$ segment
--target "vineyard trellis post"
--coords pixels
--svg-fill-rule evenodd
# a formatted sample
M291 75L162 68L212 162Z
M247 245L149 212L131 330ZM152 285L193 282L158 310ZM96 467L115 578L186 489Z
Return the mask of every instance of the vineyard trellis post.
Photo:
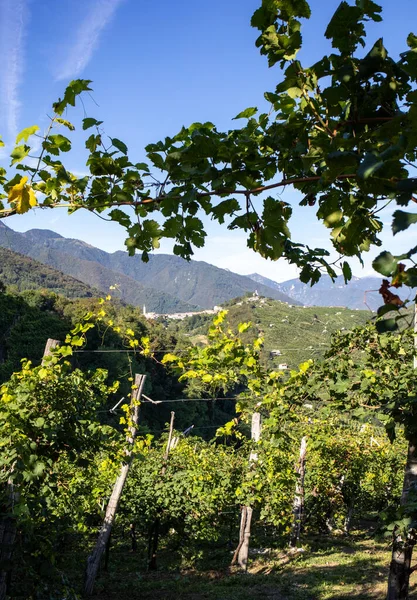
M146 377L146 375L136 374L134 388L131 395L130 412L130 422L126 439L127 444L126 449L126 460L122 465L107 506L104 520L95 546L87 561L84 590L84 595L89 596L92 594L101 559L111 534L118 506L129 471L132 461L132 452L136 436L139 416L139 404Z
M304 435L300 445L299 460L296 469L297 479L296 483L293 507L293 521L290 540L290 547L295 548L299 542L304 509L304 490L305 468L305 460L307 448L307 439Z
M158 513L151 528L149 539L148 556L149 561L148 564L148 570L157 570L157 552L159 540L160 516ZM174 426L175 412L172 411L170 421L168 438L163 460L163 466L161 470L161 476L165 476L167 463L173 440L172 438Z
M16 489L10 476L7 486L9 502L7 507L1 507L8 513L0 521L0 563L2 567L0 571L0 600L5 600L9 592L11 572L11 563L14 543L16 536L16 520L12 513L15 505L19 500L19 493ZM42 364L45 363L44 359L51 354L53 349L59 345L59 341L49 338L46 343L43 356Z
M252 506L242 506L241 513L241 518L239 539L239 543L232 560L232 565L237 562L239 564L240 568L246 571L247 567L249 551L249 544L251 532L251 525L253 510ZM251 431L251 437L254 442L258 442L261 436L261 416L259 412L255 412L252 416ZM249 470L251 470L258 459L257 451L252 450L249 459Z

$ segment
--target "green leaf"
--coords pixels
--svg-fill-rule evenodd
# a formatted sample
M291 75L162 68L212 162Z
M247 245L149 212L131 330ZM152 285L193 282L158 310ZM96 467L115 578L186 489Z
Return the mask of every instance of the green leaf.
M310 18L311 14L310 6L306 0L285 0L273 1L263 0L261 7L256 10L253 15L251 21L252 26L261 30L264 30L273 24L277 20L282 20L287 21L291 20L295 17L306 18L306 19Z
M64 98L59 100L53 104L53 108L57 115L61 115L68 106L68 105L75 106L76 99L82 92L87 91L91 91L89 85L91 82L91 80L86 80L78 79L70 82L66 89L64 94Z
M36 125L26 128L19 133L16 138L16 145L20 143L19 142L23 140L27 143L28 138L39 130L39 127Z
M383 275L388 277L391 276L397 267L397 262L398 264L397 258L393 256L390 252L384 251L378 255L375 259L372 264L374 270Z
M366 34L363 22L371 19L375 21L381 21L380 17L381 7L370 0L356 0L356 6L351 6L344 0L339 5L329 23L325 32L326 39L332 39L332 46L340 50L343 55L352 54L356 49L359 44L364 47L365 43L364 39ZM345 34L349 31L349 35Z
M124 154L127 154L128 149L125 143L120 140L116 138L112 138L112 145Z
M10 155L12 159L11 163L10 164L11 166L22 161L29 154L30 148L29 146L25 145L19 145L21 146L16 146L13 150Z
M411 33L410 33L407 38L407 45L412 49L417 49L417 37L415 34Z
M129 216L124 212L120 209L113 209L113 210L109 212L109 216L113 221L117 221L118 222L124 227L128 228L131 224L131 220Z
M83 119L83 127L82 125L83 130L86 130L94 126L98 127L100 125L104 122L103 121L99 121L94 118L88 117Z
M352 273L351 268L348 262L344 261L342 266L342 270L344 278L345 283L349 283L347 282L350 281L352 277Z
M398 326L397 322L395 318L388 318L390 319L385 319L379 320L377 321L375 326L378 332L379 333L383 333L396 331L398 330Z
M249 107L238 114L233 120L235 120L243 118L249 118L253 116L257 113L258 109L255 107Z
M417 223L417 213L409 213L401 210L397 210L393 213L392 230L395 236L398 232L406 230L411 224Z
M288 96L292 99L294 99L302 96L303 92L301 91L303 90L298 87L295 86L287 88L287 92Z
M39 477L43 472L45 468L45 463L38 461L37 463L36 461L33 471L33 475L36 475L34 476Z
M382 161L377 153L368 153L363 160L360 165L358 171L358 176L366 180L374 174L378 170L384 165L384 161Z
M243 322L238 325L238 330L239 334L241 334L248 330L251 326L252 325L251 322Z
M408 193L411 195L412 193L417 191L417 178L410 178L402 180L401 180L397 182L397 189L399 192Z
M221 202L212 208L212 214L221 224L224 223L224 218L226 214L231 215L240 210L240 205L237 200L232 198L232 199L225 200Z
M49 139L50 143L57 147L60 151L64 152L68 152L71 148L71 141L66 137L60 134L53 134L51 135L50 135L48 139Z
M149 158L155 166L160 169L163 170L165 169L165 162L163 158L160 154L151 152L148 155Z
M101 144L101 136L99 135L91 134L85 143L85 147L92 152L92 153L96 151L97 147Z

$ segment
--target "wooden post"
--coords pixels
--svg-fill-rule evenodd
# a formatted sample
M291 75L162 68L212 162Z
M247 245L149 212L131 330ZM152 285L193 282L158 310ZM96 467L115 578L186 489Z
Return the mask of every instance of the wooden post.
M290 547L295 548L299 542L301 525L304 509L304 489L305 467L305 460L307 445L307 438L303 436L300 446L299 460L296 468L296 472L298 476L296 484L293 508L293 521L290 542Z
M7 506L4 507L4 511L10 514L0 520L0 565L8 565L0 570L0 600L5 600L9 592L9 583L11 575L11 568L10 564L12 559L13 550L16 534L16 520L13 514L14 506L19 500L19 493L14 486L11 477L7 484L9 501ZM60 343L56 340L48 339L44 351L43 358L51 354L52 350ZM13 465L12 471L15 469Z
M172 437L174 425L175 416L175 412L171 411L171 415L168 438L165 452L164 457L164 464L162 470L162 475L165 475L166 469L166 463L168 459L169 453L171 449Z
M251 523L253 511L252 507L248 506L243 506L241 512L240 536L239 543L232 560L232 565L237 562L242 569L246 572L249 552L249 544L251 528ZM258 442L261 435L261 413L255 412L252 417L251 430L251 437L253 441ZM249 459L249 469L251 469L258 458L257 452L252 449Z
M148 565L148 570L157 570L157 552L159 540L160 516L158 515L153 523L149 539L148 556L149 560ZM165 476L166 470L167 462L173 439L172 438L173 430L174 426L175 412L171 411L171 415L168 438L166 448L164 455L164 463L161 472L161 476Z
M48 338L47 342L46 343L44 352L43 357L43 359L48 356L52 354L53 349L55 349L58 345L59 347L59 341L54 339ZM42 360L42 364L46 364L44 360Z
M136 435L139 415L139 404L146 377L146 375L136 375L135 380L135 389L132 393L130 407L130 412L131 424L129 427L126 440L127 444L126 449L126 462L121 465L120 473L115 482L106 510L104 521L99 533L97 541L92 553L88 556L85 578L84 595L89 596L92 594L101 559L104 552L111 533L121 495L129 472L132 460L132 450Z
M135 525L134 523L131 523L129 529L129 534L131 541L131 551L136 553L137 547L136 532Z

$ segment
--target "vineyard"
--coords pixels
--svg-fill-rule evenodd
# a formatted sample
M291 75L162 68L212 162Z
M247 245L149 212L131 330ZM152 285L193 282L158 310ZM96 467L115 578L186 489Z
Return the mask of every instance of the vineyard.
M129 258L139 252L145 263L165 239L175 256L187 260L205 244L211 223L235 232L262 258L291 264L303 284L316 284L323 275L348 283L368 252L377 250L367 265L383 277L379 290L381 305L376 314L277 305L255 294L218 311L212 322L198 316L180 326L144 319L117 296L125 283L137 305L153 294L130 277L118 279L104 298L94 299L95 289L3 251L2 256L28 275L19 277L5 264L2 271L13 289L0 284L0 600L75 600L79 598L256 598L329 600L379 598L406 600L416 596L414 547L417 540L417 318L395 289L417 286L416 246L409 248L417 198L417 35L393 35L394 53L390 55L381 36L367 42L382 23L382 7L372 0L342 0L326 24L320 6L311 27L312 10L307 0L262 0L251 18L257 48L279 75L272 91L266 91L258 104L239 111L224 132L205 117L156 142L148 143L137 160L124 141L107 133L89 79L73 79L48 113L44 132L34 124L17 133L19 65L15 53L9 60L12 70L5 78L10 120L7 143L0 140L1 160L10 156L8 167L0 167L0 219L61 212L109 221L124 231L127 254L98 252L103 262L137 272ZM158 277L156 306L186 309L189 304L164 292L176 275L174 267ZM97 44L99 33L118 6L100 2L100 21L76 63L86 66ZM152 96L147 78L153 67L139 68L136 57L122 84L107 87L122 90L141 70L140 96ZM82 259L86 281L107 290L109 271ZM183 284L187 298L211 304L189 273ZM5 51L24 42L22 6L18 24L5 43ZM37 248L51 266L66 238L58 236L55 248L41 243ZM53 292L33 290L42 280L50 289L84 297L72 302ZM18 236L27 255L40 236L35 228L29 236ZM74 258L60 257L70 276L80 271ZM127 115L124 131L136 137L141 127ZM294 240L290 229L297 218L308 224ZM221 287L229 284L209 268L211 282ZM125 111L119 97L112 96L120 119ZM239 36L225 43L222 63ZM167 83L162 102L168 104L173 91ZM35 71L30 88L44 85ZM176 57L175 44L174 25L169 54ZM310 221L324 226L318 239ZM218 75L204 81L206 94ZM111 62L122 69L127 56ZM76 248L90 257L87 243ZM149 53L158 50L154 35ZM14 231L1 227L4 239ZM73 167L82 155L83 169Z
M263 338L249 335L251 322L232 325L225 310L208 326L205 345L181 347L179 353L155 351L157 338L136 335L108 296L81 317L61 341L48 340L41 363L25 361L1 387L2 504L6 509L1 523L2 549L1 593L16 598L79 598L79 594L111 599L131 588L134 597L192 597L194 587L214 576L223 582L213 597L225 598L234 585L241 598L262 596L262 590L283 590L283 598L299 598L300 589L289 584L290 571L330 553L347 552L360 562L365 547L383 561L394 528L410 526L407 507L400 508L407 448L407 424L401 415L416 379L412 366L413 340L408 327L395 334L378 333L374 324L335 334L325 358L313 364L311 359L290 372L278 371L262 357ZM123 380L109 381L106 370L77 366L77 355L99 339L104 353L122 354L128 367ZM156 374L153 364L178 382L177 395L171 399L154 398L147 381ZM145 420L148 410L171 415L168 424L156 428L157 419ZM308 583L316 598L331 598L318 580ZM246 584L239 573L258 573L252 583ZM367 582L369 589L382 585L380 574ZM378 568L387 574L388 560ZM266 584L268 570L276 574ZM132 390L123 399L120 389ZM175 585L174 596L166 590ZM223 416L223 425L213 424Z

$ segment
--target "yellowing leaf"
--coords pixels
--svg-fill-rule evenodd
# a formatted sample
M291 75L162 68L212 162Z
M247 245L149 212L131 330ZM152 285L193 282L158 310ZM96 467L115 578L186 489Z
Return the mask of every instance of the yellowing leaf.
M15 185L10 188L8 196L8 200L10 204L14 204L15 211L19 214L23 214L27 212L31 207L37 206L37 202L35 194L32 189L30 185L27 185L28 177L24 176L18 184Z
M38 376L41 380L42 379L46 378L48 374L48 370L44 368L41 368L38 372Z
M57 118L56 116L55 121L60 124L61 124L66 127L70 130L72 131L76 129L75 128L73 124L67 120L61 118Z
M245 332L245 331L251 327L251 322L243 322L238 325L238 331L240 334Z
M311 359L308 360L300 364L299 367L301 373L304 373L312 366L313 362Z
M26 128L19 133L16 138L16 144L20 144L18 143L23 140L27 143L28 138L39 130L38 126L35 125L30 127Z
M176 362L177 360L177 356L173 355L175 354L168 353L164 355L161 361L162 364L165 364L171 362Z

